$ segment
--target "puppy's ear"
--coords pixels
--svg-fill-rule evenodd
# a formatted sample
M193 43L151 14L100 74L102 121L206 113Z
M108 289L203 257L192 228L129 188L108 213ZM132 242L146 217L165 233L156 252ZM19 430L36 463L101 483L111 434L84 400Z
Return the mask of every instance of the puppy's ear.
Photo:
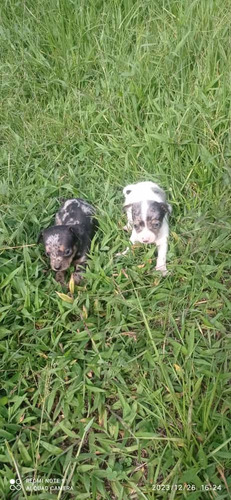
M132 204L128 204L123 206L123 211L126 212L127 212L128 209L132 207Z
M162 195L162 196L165 201L166 197L164 190L158 186L154 186L156 187L151 187L151 191L152 190L154 194Z
M74 235L76 242L79 241L80 233L81 232L78 226L76 225L72 226L68 226L69 231Z
M43 230L41 231L40 232L37 239L37 244L41 243L43 238Z
M129 195L132 191L132 187L134 186L131 185L126 186L123 190L123 192L124 196L125 196Z
M165 213L171 214L172 210L172 208L170 204L166 203L160 203L161 208L162 208Z

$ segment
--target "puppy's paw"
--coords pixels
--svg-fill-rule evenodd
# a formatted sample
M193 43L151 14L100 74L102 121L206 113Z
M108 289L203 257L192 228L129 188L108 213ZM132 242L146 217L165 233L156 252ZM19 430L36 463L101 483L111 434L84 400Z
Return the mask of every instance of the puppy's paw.
M65 272L61 271L57 271L59 272L56 272L55 278L57 282L58 282L62 285L65 285Z
M156 265L155 270L161 272L162 276L166 276L168 273L166 266L157 266Z
M126 255L129 251L129 247L128 247L122 252L116 253L115 256L117 257Z
M83 277L81 273L77 271L75 271L72 275L72 276L74 280L75 285L79 285L82 280Z
M123 253L121 252L119 252L115 254L115 257L119 257L123 255Z

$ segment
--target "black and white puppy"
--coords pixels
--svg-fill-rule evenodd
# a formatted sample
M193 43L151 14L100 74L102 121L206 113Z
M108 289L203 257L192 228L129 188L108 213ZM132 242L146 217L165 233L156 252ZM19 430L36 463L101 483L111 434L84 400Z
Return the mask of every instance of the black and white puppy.
M38 243L43 239L47 256L49 256L51 268L56 272L56 280L64 283L65 271L70 267L72 262L75 267L75 271L73 275L75 283L78 284L82 277L79 265L85 265L86 261L86 255L90 248L91 241L97 228L95 217L95 209L86 201L78 198L76 199L70 199L66 200L56 215L55 220L55 225L42 230L38 238Z
M155 183L148 181L126 186L122 191L125 197L124 208L127 214L128 223L123 229L132 231L130 239L131 243L156 244L158 252L156 270L161 271L162 275L167 275L166 260L169 233L168 216L172 211L172 207L166 201L166 195L162 188ZM123 254L127 253L127 248Z

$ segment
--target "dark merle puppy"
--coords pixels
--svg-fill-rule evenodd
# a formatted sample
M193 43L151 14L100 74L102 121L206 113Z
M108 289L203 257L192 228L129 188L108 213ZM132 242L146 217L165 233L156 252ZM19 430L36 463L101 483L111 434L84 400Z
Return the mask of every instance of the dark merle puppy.
M70 199L66 200L56 215L55 220L55 225L41 231L38 240L39 243L43 238L47 257L49 255L51 268L56 272L56 280L64 283L65 273L72 263L75 267L75 271L73 277L76 284L79 284L82 278L80 265L86 265L86 255L90 248L91 241L97 229L97 224L94 217L95 209L86 201L78 198L76 199Z

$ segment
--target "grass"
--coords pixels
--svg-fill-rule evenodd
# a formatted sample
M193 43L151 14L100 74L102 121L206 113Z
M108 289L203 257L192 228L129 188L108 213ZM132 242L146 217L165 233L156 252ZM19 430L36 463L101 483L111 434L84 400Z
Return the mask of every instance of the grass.
M78 0L23 1L3 0L1 7L1 183L0 263L1 273L0 341L1 358L0 425L0 496L2 500L101 499L135 500L140 499L226 499L231 497L230 285L230 77L230 5L228 0L142 0ZM71 303L57 293L67 293L55 281L41 247L35 244L40 229L50 224L59 205L59 198L74 196L87 197L98 209L100 228L93 245L85 282L75 289ZM164 280L154 270L153 249L137 248L121 260L114 255L126 247L128 236L123 233L121 215L123 186L134 181L154 179L165 188L173 206L168 263L169 275ZM36 481L29 492L30 479ZM12 487L10 479L18 480Z

